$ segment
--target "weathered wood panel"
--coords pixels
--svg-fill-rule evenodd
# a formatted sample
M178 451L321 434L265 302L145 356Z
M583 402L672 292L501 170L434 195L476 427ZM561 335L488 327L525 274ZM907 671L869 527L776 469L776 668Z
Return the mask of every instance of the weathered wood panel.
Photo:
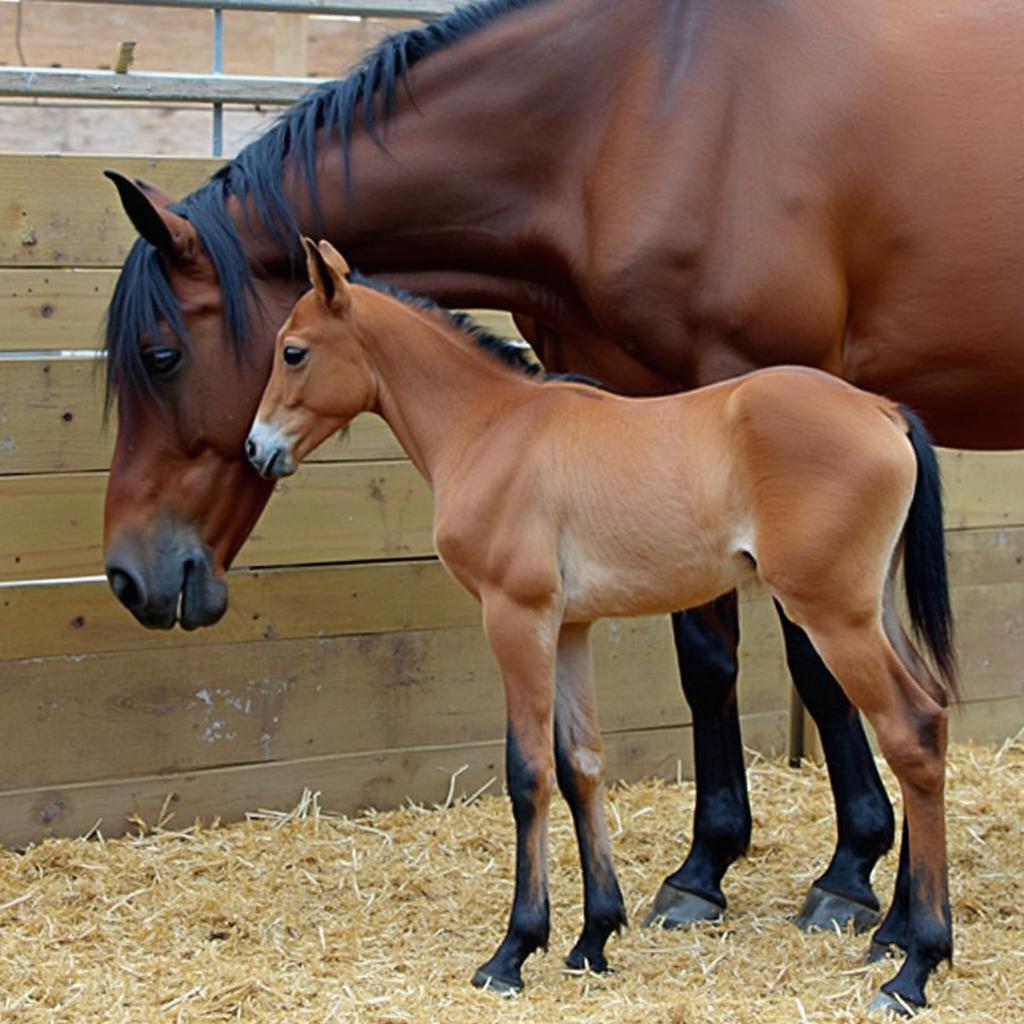
M0 351L35 351L56 349L78 351L102 348L102 330L107 307L119 271L115 269L10 268L0 266ZM499 311L474 309L470 311L475 319L499 335L514 337L518 334L510 315Z
M351 813L361 808L395 806L408 798L429 804L443 803L447 799L452 775L461 770L454 789L456 797L472 794L487 783L503 779L503 744L486 743L340 755L261 765L233 766L204 771L45 787L0 794L0 843L15 847L49 836L83 834L99 824L104 835L111 836L129 830L128 815L137 814L152 825L166 804L178 828L192 822L197 817L235 819L256 808L290 809L296 805L304 789L320 792L324 809ZM656 775L671 779L692 774L691 728L684 727L605 734L610 776L627 781ZM786 713L773 712L744 717L745 736L750 747L766 753L781 752L785 744Z
M431 555L431 499L424 483L409 464L402 462L354 462L350 464L309 464L294 477L280 485L236 563L240 566L305 564ZM106 477L104 473L0 476L0 506L4 511L5 529L0 532L0 581L97 574L101 571L102 508ZM948 522L956 528L1024 525L1024 456L1015 454L985 454L963 459L958 452L951 458L946 487ZM385 435L360 426L359 444L394 452ZM339 452L346 442L338 441L324 456ZM0 422L0 440L7 435ZM985 496L977 496L984 481Z
M439 563L434 560L237 571L229 573L231 600L227 615L216 627L187 633L144 631L112 597L104 580L82 579L56 584L24 583L0 586L0 611L5 628L0 631L0 661L65 654L86 654L125 650L174 650L190 647L316 636L345 635L465 625L479 622L478 606L447 574ZM1024 587L1024 528L955 531L947 534L954 599L964 605L957 593L964 588L1006 585ZM973 637L1000 626L982 610L976 625L960 627L961 645L974 643ZM766 597L763 589L756 582L744 589L744 608ZM1012 613L1015 601L1009 590L1003 606ZM774 639L765 638L766 649L778 651ZM963 614L974 614L965 603ZM744 625L745 641L751 627Z
M116 270L60 269L14 269L0 266L0 351L29 350L88 350L101 348L104 316L117 275ZM0 156L0 169L4 160Z
M105 428L103 421L103 362L95 359L56 358L28 356L4 359L0 373L0 475L103 471L109 466L116 432L116 414ZM348 431L329 440L310 457L310 462L388 460L406 457L388 427L376 416L359 416Z
M432 502L428 489L410 463L396 461L305 465L296 475L280 485L237 560L239 566L284 565L424 556L432 554ZM55 476L0 476L0 506L3 510L4 528L0 533L0 579L11 580L98 574L102 571L101 540L105 474L66 474Z
M119 267L136 235L122 208L113 185L101 173L110 167L128 176L151 180L172 196L180 196L199 186L222 162L206 159L62 156L58 155L7 155L0 160L0 264L16 267Z
M10 763L4 774L4 788L18 789L84 779L112 778L364 751L502 739L505 731L505 708L500 679L481 628L473 627L185 649L170 659L156 652L29 660L5 666L4 715L0 722L0 748ZM613 730L674 726L690 722L675 677L670 631L661 618L605 623L595 633L602 724ZM753 711L778 710L783 693L776 687L761 687L746 694L745 708Z

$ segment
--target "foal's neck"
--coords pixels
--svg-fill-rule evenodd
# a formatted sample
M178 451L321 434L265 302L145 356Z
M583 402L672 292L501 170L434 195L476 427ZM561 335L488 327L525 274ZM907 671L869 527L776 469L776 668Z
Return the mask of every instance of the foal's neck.
M408 455L434 491L462 461L471 447L503 411L528 398L540 382L505 364L443 319L443 313L419 310L369 290L362 290L359 337L376 381L376 395L371 410L385 419Z

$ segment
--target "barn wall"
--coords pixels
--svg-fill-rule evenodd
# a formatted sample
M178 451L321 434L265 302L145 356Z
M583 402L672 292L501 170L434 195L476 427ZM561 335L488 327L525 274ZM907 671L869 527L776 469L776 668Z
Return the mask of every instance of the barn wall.
M231 573L232 606L221 625L194 634L145 632L114 600L101 578L101 509L113 432L102 428L100 324L116 270L134 236L101 169L112 165L180 194L202 181L216 164L203 160L7 156L0 158L0 516L0 844L20 844L48 835L82 833L101 821L104 835L120 832L134 813L151 822L169 812L180 825L196 816L234 818L253 808L292 806L306 787L322 790L325 807L346 810L413 799L436 803L501 777L503 724L500 683L478 626L478 611L431 556L429 495L382 423L366 417L279 489ZM953 720L954 736L992 742L1024 727L1024 455L944 453L951 563L967 702ZM666 620L658 618L602 624L596 641L602 718L613 777L690 772L690 716L681 699ZM789 699L777 626L765 594L754 586L743 595L741 707L746 744L760 753L781 753L786 747Z

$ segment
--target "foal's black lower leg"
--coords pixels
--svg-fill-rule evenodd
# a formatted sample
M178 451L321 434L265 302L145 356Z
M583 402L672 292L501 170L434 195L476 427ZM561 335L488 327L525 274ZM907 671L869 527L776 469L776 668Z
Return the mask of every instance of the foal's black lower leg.
M871 875L879 858L893 846L894 820L891 805L874 763L860 718L802 629L790 622L776 603L784 634L788 665L795 685L820 734L835 805L837 822L837 843L831 862L812 887L795 922L802 928L825 928L850 923L860 932L878 923L879 902L870 884Z
M868 962L878 961L895 948L904 951L908 948L910 937L911 882L910 875L908 826L904 815L899 855L899 862L892 901L882 923L872 935L871 944L866 958Z
M683 691L692 711L696 785L692 846L682 866L662 883L646 923L662 922L668 928L719 917L727 904L720 882L729 866L747 851L751 832L751 820L736 698L737 652L739 633L737 595L733 592L699 609L671 616Z
M488 987L501 992L513 992L523 989L521 967L529 955L540 948L547 949L550 926L550 914L545 865L547 811L552 785L549 774L525 757L511 728L506 743L506 765L507 783L516 829L516 865L514 898L506 934L493 957L477 970L471 982L478 988Z
M625 905L612 863L610 846L602 808L603 790L600 770L583 770L580 764L579 747L570 743L556 715L555 759L558 783L572 814L581 862L584 894L584 922L581 934L566 959L566 964L573 969L589 969L600 974L610 969L604 951L608 938L627 924ZM600 762L600 754L594 755L587 751L584 756L593 759L595 768Z

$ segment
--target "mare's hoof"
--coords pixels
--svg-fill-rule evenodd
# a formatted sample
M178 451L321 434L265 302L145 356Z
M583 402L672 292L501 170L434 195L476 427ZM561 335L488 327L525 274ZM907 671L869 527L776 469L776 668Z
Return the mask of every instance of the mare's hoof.
M908 1018L913 1016L917 1008L880 989L867 1008L869 1013L877 1013L885 1015L894 1015L904 1018Z
M657 893L652 907L642 923L644 927L658 926L668 929L684 927L703 921L716 921L722 918L725 908L694 893L679 889L665 882L661 885Z
M902 952L899 946L883 942L872 940L863 961L867 964L871 964L879 962L887 958L899 955Z
M881 918L878 910L848 898L833 893L813 885L808 892L801 910L793 919L794 924L803 931L824 930L833 930L837 926L843 930L851 923L857 933L864 932L876 926Z
M504 995L510 995L517 994L523 990L524 985L521 979L503 978L489 972L483 968L479 968L475 973L472 979L472 985L477 988L489 990Z
M565 966L574 971L582 971L587 970L595 974L605 974L614 973L603 954L587 955L574 948L565 958Z

